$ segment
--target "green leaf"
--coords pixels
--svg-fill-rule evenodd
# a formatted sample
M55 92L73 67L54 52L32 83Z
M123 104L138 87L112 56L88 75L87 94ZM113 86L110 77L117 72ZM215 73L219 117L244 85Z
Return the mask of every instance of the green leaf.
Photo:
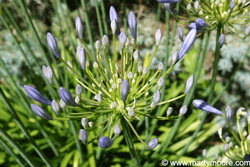
M67 166L69 163L71 159L71 158L73 155L77 150L75 150L71 152L70 153L65 155L60 166L61 167L67 167Z

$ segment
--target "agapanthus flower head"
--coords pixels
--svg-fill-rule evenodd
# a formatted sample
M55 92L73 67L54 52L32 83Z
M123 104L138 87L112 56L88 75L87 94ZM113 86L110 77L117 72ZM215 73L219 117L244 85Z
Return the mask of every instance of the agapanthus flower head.
M35 114L42 118L46 120L51 120L54 118L50 115L39 106L35 104L31 104L31 108L34 112Z
M186 10L188 15L188 19L192 21L196 20L198 18L204 19L208 26L207 29L210 31L214 29L220 25L223 29L226 25L226 27L234 32L237 32L236 35L241 37L244 38L244 32L242 32L238 29L236 25L248 24L250 20L248 12L249 8L249 4L244 2L240 0L212 0L198 1L183 0L180 4L182 9Z
M28 85L24 85L24 88L26 92L29 97L36 101L47 105L51 105L51 101L46 98L36 89L32 86Z
M134 13L131 11L128 16L128 23L131 33L134 39L135 38L137 37L137 21Z
M47 42L49 47L55 56L56 58L60 58L61 56L59 52L59 49L56 41L53 35L49 32L47 34Z
M101 148L110 148L114 141L121 131L121 128L125 132L124 124L128 124L131 129L133 129L132 120L140 120L140 116L145 116L156 119L163 120L173 120L180 117L177 115L171 114L173 109L169 110L166 116L159 116L151 115L151 112L144 113L144 110L151 111L160 105L172 102L185 96L185 93L177 97L161 102L161 96L164 96L164 92L160 89L165 86L166 76L171 72L175 63L171 64L170 70L164 70L163 62L158 64L158 70L153 71L150 66L160 43L162 36L161 29L157 30L155 35L156 45L155 50L152 55L148 52L145 57L143 64L139 64L139 59L145 56L141 56L137 46L136 33L136 28L137 24L135 19L135 15L131 12L128 18L129 24L133 38L128 38L124 31L120 32L118 15L113 7L110 7L110 15L111 27L113 35L111 44L105 34L102 38L102 46L99 40L95 43L95 54L92 53L83 39L80 40L81 44L77 47L77 55L81 69L75 68L75 59L67 60L67 56L59 59L67 68L70 72L71 77L75 79L78 84L68 84L70 91L64 88L56 85L52 85L58 89L60 99L59 106L68 113L62 114L57 113L56 119L61 120L78 120L84 128L79 131L80 139L87 145L87 132L102 128L101 133L98 133L89 143L99 138L98 142ZM52 103L45 98L34 88L30 88L25 91L33 99L46 104ZM55 112L59 112L58 105L55 98L53 102L52 108ZM157 143L157 137L149 143L148 148L152 149ZM146 148L147 145L140 137L134 129L133 131L139 140ZM105 130L109 130L109 137L99 137L106 133ZM191 84L189 83L186 89L189 89ZM83 92L87 92L89 95L83 95ZM109 60L109 51L112 57ZM112 44L114 48L108 48ZM99 122L106 126L100 126ZM79 24L79 17L76 22ZM117 47L119 42L121 47ZM176 53L176 61L178 59Z
M104 149L109 148L112 146L112 145L114 141L108 137L104 136L102 137L98 140L98 143L101 148L106 148Z
M221 115L222 115L222 112L219 110L210 105L206 102L200 99L195 99L197 100L193 100L193 103L194 107L198 108L196 109L201 109L201 110L216 114Z

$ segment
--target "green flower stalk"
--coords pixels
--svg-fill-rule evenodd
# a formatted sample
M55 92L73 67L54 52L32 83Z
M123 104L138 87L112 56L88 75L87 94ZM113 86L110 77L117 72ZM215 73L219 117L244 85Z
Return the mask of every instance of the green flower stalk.
M53 100L52 109L58 114L52 119L57 120L77 120L81 121L83 128L79 132L80 138L84 144L89 144L99 138L98 142L100 147L105 148L111 147L118 135L124 131L124 135L129 134L129 126L145 148L152 149L159 143L157 138L151 140L149 144L145 143L136 131L131 122L137 120L144 116L165 121L179 118L179 115L171 115L173 108L170 108L164 117L156 116L152 114L157 106L172 102L185 96L191 88L193 84L193 75L188 79L186 87L182 94L172 99L161 102L159 98L165 94L160 90L164 85L167 76L173 68L177 60L177 56L166 73L162 73L164 66L161 62L156 71L150 70L150 65L160 43L161 37L161 31L159 28L155 34L156 46L153 54L146 56L142 67L138 65L138 61L140 54L136 47L136 18L134 14L130 12L129 20L133 39L123 31L120 33L118 16L114 7L110 7L110 16L113 39L113 48L111 58L109 58L107 50L109 39L107 35L102 36L102 45L99 39L95 44L96 53L93 55L85 42L81 37L82 30L81 27L81 20L77 16L76 25L79 38L83 45L77 48L77 55L81 67L81 71L75 71L74 64L62 58L60 54L56 41L52 34L48 32L48 44L54 54L68 69L70 73L78 83L75 89L75 94L68 90L62 87L58 87L51 83L58 91L60 98ZM36 90L29 88L36 93L29 91L27 92L30 97L39 102L49 101ZM93 138L88 139L88 133L102 127L104 128ZM90 98L82 94L84 89L92 94ZM67 108L72 109L65 112L59 112L58 106L60 106L63 110ZM181 116L186 113L187 109L185 105L181 110ZM131 142L131 135L125 137L127 142ZM95 124L100 117L104 120L99 124ZM120 50L117 54L117 46ZM42 114L39 109L39 117ZM133 146L129 145L131 151ZM55 102L60 100L59 104ZM151 91L156 88L155 92Z

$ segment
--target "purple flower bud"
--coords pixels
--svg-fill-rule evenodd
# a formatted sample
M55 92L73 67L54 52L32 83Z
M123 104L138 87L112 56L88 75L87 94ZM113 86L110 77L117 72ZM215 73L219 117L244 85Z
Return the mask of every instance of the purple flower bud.
M88 140L87 142L88 135L86 131L84 129L80 129L79 134L80 138L83 143L83 144L87 145L87 144Z
M78 46L77 49L77 53L78 59L80 63L83 70L85 70L86 60L86 51L82 46Z
M46 120L51 120L54 118L46 112L39 106L35 104L31 104L31 108L35 113L37 115L42 118Z
M118 15L114 7L112 5L110 8L109 14L110 18L110 22L113 22L111 21L115 19L116 21L116 33L119 39L120 32L119 23Z
M24 85L24 88L26 92L29 97L36 101L47 105L51 105L51 101L44 97L38 90L33 87L29 85Z
M44 64L42 67L43 74L45 78L50 82L48 83L52 83L52 80L53 74L52 70L50 66L46 67Z
M198 108L196 109L201 109L201 110L213 113L220 115L222 115L222 112L219 110L215 108L207 103L200 99L195 99L197 100L193 100L193 103L194 107Z
M230 4L229 8L230 6L230 11L231 13L236 5L235 0L231 0Z
M230 122L231 117L232 115L232 111L230 107L231 106L227 106L226 108L225 115L228 123L229 122Z
M154 148L158 145L158 138L154 138L150 140L148 144L148 149L150 150Z
M192 28L194 29L191 29L184 40L184 42L183 42L179 52L178 55L178 60L180 60L188 51L192 45L194 43L197 32L196 28Z
M244 157L244 161L250 161L250 155L246 153Z
M47 42L49 47L55 56L56 58L60 58L61 57L59 51L56 40L55 39L53 35L49 32L47 34Z
M83 36L83 26L82 21L80 17L77 17L75 23L76 29L78 33L79 38L81 38L82 40Z
M72 106L76 106L77 104L76 105L75 101L72 96L70 92L66 89L62 87L60 87L58 91L59 93L60 98L68 105Z
M82 88L80 84L77 84L76 89L76 94L79 95L82 93Z
M188 106L184 105L180 108L179 115L179 116L183 116L187 111L187 107Z
M53 100L51 104L52 109L53 109L58 116L60 114L59 110L60 112L59 104L55 101L57 100Z
M134 13L131 11L128 16L128 23L131 33L134 39L135 38L137 37L137 21Z
M138 50L135 50L133 54L134 61L137 62L138 62L139 57L140 53Z
M177 29L178 36L183 43L183 32L181 28L179 26Z
M160 91L158 90L154 93L153 97L154 101L156 104L160 101L161 95Z
M100 147L103 148L110 148L112 146L113 142L113 140L112 140L108 137L104 136L102 137L98 140L98 142Z
M186 83L185 95L186 94L187 94L192 87L193 83L194 76L192 74L188 79Z
M109 41L108 37L106 36L108 35L103 35L102 41L102 45L105 47L106 47Z
M207 24L203 19L199 18L195 20L195 22L196 28L198 32L201 32L205 30L207 26Z
M130 86L128 81L127 80L123 80L121 85L121 89L119 90L121 90L121 94L123 102L125 102L127 98L129 92Z
M158 2L163 3L177 3L179 1L177 0L157 0Z
M160 42L162 35L161 34L161 30L159 29L158 28L155 34L156 45L158 46Z
M121 46L121 48L123 48L127 39L126 35L124 31L123 30L120 34L119 39Z
M221 34L219 38L219 44L221 48L224 43L225 41L225 35L223 34Z

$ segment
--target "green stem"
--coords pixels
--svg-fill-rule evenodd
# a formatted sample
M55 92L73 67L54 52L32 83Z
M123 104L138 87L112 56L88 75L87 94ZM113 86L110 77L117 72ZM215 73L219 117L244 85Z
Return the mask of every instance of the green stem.
M122 116L121 120L121 124L123 129L125 139L130 151L131 158L132 158L134 162L137 167L140 167L141 165L135 150L133 143L131 134L128 124L124 118Z
M213 67L213 72L212 81L211 85L208 99L208 103L211 103L214 92L215 83L217 74L219 58L220 56L220 50L219 39L221 32L223 29L223 25L221 24L219 24L217 28L216 42L215 57ZM193 134L191 140L185 146L182 151L178 156L176 159L176 160L180 160L178 159L185 154L188 148L193 141L196 137L202 126L208 113L209 112L205 112L201 119L201 121L197 129Z
M5 151L6 152L12 156L21 167L25 167L25 166L22 162L20 158L13 152L13 148L12 150L8 145L9 144L6 144L4 140L3 141L1 137L0 139L0 143L3 147Z

